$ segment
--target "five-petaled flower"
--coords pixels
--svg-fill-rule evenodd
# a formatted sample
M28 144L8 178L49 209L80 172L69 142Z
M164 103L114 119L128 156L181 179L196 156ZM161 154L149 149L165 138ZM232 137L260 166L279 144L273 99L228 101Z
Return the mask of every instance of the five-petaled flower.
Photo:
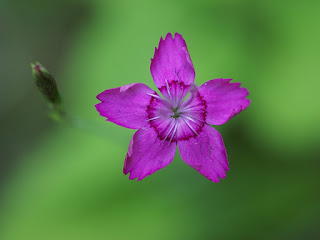
M213 182L218 182L225 177L229 167L225 147L220 133L208 124L217 125L223 124L249 106L250 100L244 98L249 94L246 88L240 88L240 83L230 83L231 79L217 79L211 80L198 87L194 86L195 71L183 37L176 32L174 39L169 32L164 41L161 37L159 45L155 50L154 57L151 61L150 69L155 84L161 93L163 98L158 93L142 83L135 83L112 89L108 89L97 96L101 103L97 104L96 108L107 120L124 127L132 129L139 129L133 136L129 146L123 169L124 174L130 173L129 179L138 179L138 181L170 164L174 157L178 145L181 157L186 163Z

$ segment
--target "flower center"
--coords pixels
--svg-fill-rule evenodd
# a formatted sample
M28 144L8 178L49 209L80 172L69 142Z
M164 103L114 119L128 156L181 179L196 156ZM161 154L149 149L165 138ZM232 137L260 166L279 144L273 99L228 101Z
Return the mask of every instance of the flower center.
M182 112L179 111L178 107L174 108L176 109L171 108L171 109L173 113L174 114L170 116L173 118L179 118L182 113Z
M160 88L161 93L164 95L165 99L161 98L156 92L153 94L148 94L152 97L147 108L150 126L157 131L159 139L170 142L186 140L192 137L197 137L205 124L206 116L206 103L198 91L194 88L189 97L184 102L183 99L190 88L190 87L176 81L173 81L162 88Z

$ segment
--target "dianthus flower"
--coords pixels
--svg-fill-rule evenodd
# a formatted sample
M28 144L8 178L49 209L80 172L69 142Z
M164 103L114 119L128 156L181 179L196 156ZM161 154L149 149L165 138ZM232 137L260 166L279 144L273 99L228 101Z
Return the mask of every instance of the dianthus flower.
M123 170L124 174L130 173L129 179L138 179L138 181L170 164L174 157L178 145L181 158L189 165L211 181L218 182L225 177L229 167L226 150L220 133L208 124L217 125L223 124L249 106L250 100L244 98L249 94L246 88L240 88L241 83L230 83L231 79L217 79L211 80L198 87L194 86L195 71L183 37L176 32L174 39L169 32L165 40L161 39L152 59L150 69L155 84L163 97L143 83L135 83L112 89L108 89L96 97L102 102L96 105L97 111L109 121L124 127L132 129L138 129L132 137L125 160Z

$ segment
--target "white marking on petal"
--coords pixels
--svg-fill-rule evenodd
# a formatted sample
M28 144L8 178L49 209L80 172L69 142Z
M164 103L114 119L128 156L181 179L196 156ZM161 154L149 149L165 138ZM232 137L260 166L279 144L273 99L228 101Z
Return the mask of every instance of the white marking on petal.
M190 56L186 47L182 47L182 49L185 53L186 55L186 59L188 63L189 63L192 68L193 68L193 66Z
M126 91L131 87L137 83L132 83L134 84L130 84L120 87L120 92L125 92Z

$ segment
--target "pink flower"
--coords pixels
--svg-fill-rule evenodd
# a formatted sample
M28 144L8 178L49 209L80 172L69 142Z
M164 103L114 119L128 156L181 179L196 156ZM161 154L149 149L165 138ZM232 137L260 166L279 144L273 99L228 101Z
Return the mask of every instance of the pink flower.
M249 94L246 88L240 88L240 83L230 83L231 79L216 79L208 81L198 88L194 85L195 71L183 37L176 32L174 39L169 32L165 39L160 39L159 47L155 51L154 57L151 61L150 69L155 84L164 98L161 97L158 93L142 83L135 83L112 89L108 89L96 97L102 102L95 106L101 116L107 117L107 120L124 127L132 129L137 129L130 143L123 170L124 174L130 173L130 180L138 178L138 181L170 164L174 157L178 144L181 157L186 163L213 182L219 182L220 178L224 179L229 168L226 150L220 133L208 124L217 125L223 124L249 106L250 100L244 98ZM191 94L186 98L187 93Z

